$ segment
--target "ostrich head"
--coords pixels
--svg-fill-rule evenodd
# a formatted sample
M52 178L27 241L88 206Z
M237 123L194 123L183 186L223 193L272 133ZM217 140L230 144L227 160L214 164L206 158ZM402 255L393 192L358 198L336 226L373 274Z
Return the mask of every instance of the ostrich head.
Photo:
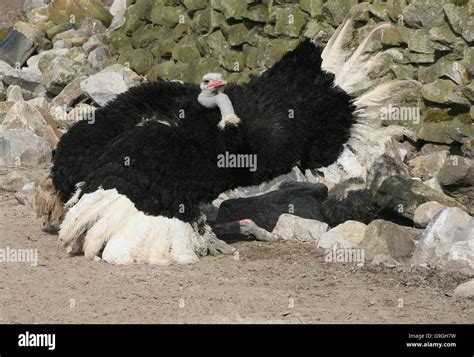
M231 100L226 94L222 93L223 89L227 83L227 81L223 80L221 73L209 73L203 76L201 84L200 83L201 92L198 97L198 100L201 105L207 108L213 108L218 107L220 110L222 118L218 125L221 130L228 126L235 126L239 124L240 120L235 113Z
M221 73L208 73L203 76L200 86L201 90L201 94L204 94L210 96L214 96L221 92L225 86L228 82L223 79Z

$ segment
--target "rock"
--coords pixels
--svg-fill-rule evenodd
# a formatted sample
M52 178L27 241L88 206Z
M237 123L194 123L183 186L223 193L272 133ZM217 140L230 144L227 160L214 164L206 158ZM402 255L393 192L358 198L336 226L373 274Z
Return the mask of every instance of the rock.
M437 103L444 104L448 102L449 98L448 96L454 92L455 85L452 81L439 79L433 82L423 85L422 90L422 94L423 98L432 102Z
M90 64L93 69L98 70L102 69L110 58L110 54L107 48L108 47L99 47L91 51L87 59L88 63Z
M429 143L427 143L421 148L420 153L423 155L428 155L437 152L444 151L448 151L449 153L449 146L447 145L441 145Z
M337 27L347 16L350 10L350 3L346 1L340 0L334 1L329 1L324 4L322 8L322 14L326 21L334 27Z
M0 190L8 191L10 192L14 192L19 190L26 184L30 181L23 172L19 171L10 171L5 175L1 177L0 178Z
M33 207L33 204L35 192L35 182L32 181L25 184L19 191L15 193L15 198L23 205Z
M107 41L106 37L102 35L92 35L88 40L82 47L88 53L89 53L93 50L99 47L105 46Z
M100 72L105 73L112 72L120 74L123 78L126 84L129 88L137 85L141 83L141 77L131 69L120 64L113 64L113 65L106 67Z
M427 264L433 267L438 267L444 269L453 270L468 274L474 274L474 219L462 210L456 207L446 208L439 212L433 220L429 223L416 247L412 260L412 264Z
M20 129L27 130L33 132L37 135L41 136L44 132L45 128L47 124L42 115L35 107L30 104L23 101L18 101L20 102L15 103L8 113L0 126L0 131L10 129Z
M29 131L16 129L8 129L0 133L0 165L17 166L32 166L45 163L51 161L51 149L46 140Z
M266 23L269 15L267 6L257 4L257 5L248 8L246 12L243 16L243 17L252 21L257 22Z
M122 75L112 72L100 72L81 82L80 86L83 92L85 93L99 105L104 106L108 102L116 97L116 95L126 91L128 88Z
M275 34L279 35L280 34L290 37L298 38L302 32L303 29L306 24L305 16L303 12L299 9L295 7L289 7L287 8L276 8L275 11L276 18L275 29Z
M15 102L24 101L23 94L21 88L17 85L10 85L8 88L6 95L6 100L10 102Z
M46 109L46 111L49 107L49 104L45 97L37 97L26 102L29 104L36 107L40 107Z
M230 26L227 32L227 39L230 45L233 46L237 46L243 44L246 40L248 34L248 30L246 26L242 23Z
M5 45L0 48L0 60L6 62L10 65L16 68L20 68L33 53L36 50L37 46L32 40L20 32L14 30L8 32L2 42Z
M474 137L474 125L465 123L455 118L453 120L440 122L426 122L418 129L417 134L418 138L430 142L445 144L451 144L456 141L456 142L463 143L473 137Z
M281 214L272 232L273 234L277 234L285 239L293 239L308 242L318 242L321 234L327 231L328 225L325 223L315 220L302 218L291 214Z
M41 44L46 35L45 31L41 29L41 27L33 24L21 21L15 23L14 28L14 29L30 39L37 45Z
M472 279L468 281L462 284L461 284L454 289L454 295L457 296L472 299L474 299L474 279Z
M62 106L66 108L72 107L77 100L84 94L81 88L81 82L88 78L86 77L77 77L68 84L51 102L51 106Z
M407 43L409 50L413 52L425 54L432 54L436 51L432 46L431 42L429 38L428 31L424 29L415 30L411 31Z
M429 187L439 192L444 193L443 189L437 179L438 178L433 178L426 181L423 181L423 185L424 184Z
M190 63L194 60L200 56L199 51L195 43L186 37L184 37L174 48L172 52L172 58L176 60L176 61L180 61L184 63Z
M23 3L23 7L24 11L29 11L35 8L40 7L41 7L48 4L49 2L49 0L25 0Z
M149 18L152 23L163 26L167 28L173 28L179 23L180 19L180 15L184 16L184 12L182 12L180 8L176 7L169 6L165 6L162 2L155 2L152 6Z
M321 0L299 0L300 9L310 14L311 17L321 16L322 14L323 1Z
M447 207L435 201L431 201L422 204L415 209L413 221L417 227L424 228L426 227L436 214Z
M8 102L0 102L0 126L7 114L8 113L15 103L14 102L10 102L6 101Z
M295 48L298 44L299 40L294 40L290 41L282 39L275 39L270 41L263 47L259 48L259 51L257 61L259 67L269 68L273 66L276 62L282 58L284 54Z
M317 247L323 249L330 250L334 250L347 248L351 248L353 247L351 243L346 241L341 235L337 233L332 231L328 231L320 235L319 239L317 242Z
M461 7L457 6L453 4L445 4L443 7L444 12L448 21L451 26L451 27L457 34L461 34L462 32L462 23L464 22L465 18L464 9Z
M90 18L85 18L82 22L79 28L80 31L89 37L98 35L100 34L105 35L107 29L103 24L102 22L96 19Z
M408 5L404 8L402 13L404 22L411 27L426 28L430 28L441 25L443 22L443 8L444 0L414 0Z
M368 226L363 223L349 220L335 227L328 231L328 233L331 232L338 234L347 242L353 247L357 247L363 240Z
M474 160L472 159L459 156L455 155L451 155L448 160L445 161L440 169L438 176L438 180L442 186L452 186L454 185L466 187L470 187L474 186Z
M73 45L72 44L71 42L64 40L56 40L53 45L53 49L71 49Z
M414 176L419 177L424 180L428 180L436 176L448 157L449 153L448 151L439 151L426 155L419 156L409 161L409 165Z
M380 220L381 219L371 222L367 227L367 229L363 239L359 246L365 250L365 255L366 259L371 260L377 255L381 254L388 255L395 259L408 258L413 254L415 247L411 234L403 227L388 221Z
M190 11L200 10L206 8L208 4L208 1L206 0L184 0L183 3L183 4L189 12Z
M55 36L53 40L56 41L61 40L69 42L74 46L82 46L86 43L88 39L88 35L81 31L73 29L60 33Z
M56 24L60 24L69 23L72 14L74 17L75 22L79 24L84 18L91 18L99 20L107 27L109 26L112 20L112 16L101 4L94 0L53 0L49 7L49 18Z
M247 10L247 5L245 2L241 1L234 1L230 0L232 1L220 1L219 8L214 7L215 3L210 5L217 9L215 10L222 10L226 19L230 19L231 18L236 20L240 20L246 12Z
M74 61L68 58L64 57L59 57L52 59L47 68L43 72L43 84L46 90L50 93L56 95L60 93L66 85L67 86L77 75L74 66Z
M399 262L390 256L382 254L379 254L374 256L372 260L371 265L383 265L386 267L392 268L395 267L400 264Z
M39 71L33 70L25 70L13 69L4 73L3 78L3 83L8 86L13 85L17 85L24 89L29 91L33 91L41 84L43 77Z
M450 49L454 48L454 45L457 40L456 36L455 35L451 30L447 24L443 24L443 25L438 27L434 27L429 30L429 39L434 42L440 44L444 46L447 46L447 49L452 48Z
M405 217L413 221L415 209L423 203L431 201L436 201L448 207L459 207L464 208L462 205L452 198L429 187L418 181L400 175L396 175L385 179L373 198L376 205L388 213Z
M30 57L27 62L28 68L28 70L35 71L39 71L39 63L42 61L48 60L49 61L56 57L64 57L71 53L69 49L50 49L52 50L44 51L42 52L37 55Z
M281 215L287 213L304 218L316 220L320 220L321 216L319 210L320 203L327 197L327 189L324 185L318 184L303 184L281 189L257 196L244 198L230 199L223 202L219 208L216 224L245 219L251 219L259 226L269 231L272 231Z
M128 66L139 74L144 75L149 71L152 66L153 60L153 56L149 50L143 49L134 49L136 50L129 51L122 54L119 59L120 64L124 65L128 67Z

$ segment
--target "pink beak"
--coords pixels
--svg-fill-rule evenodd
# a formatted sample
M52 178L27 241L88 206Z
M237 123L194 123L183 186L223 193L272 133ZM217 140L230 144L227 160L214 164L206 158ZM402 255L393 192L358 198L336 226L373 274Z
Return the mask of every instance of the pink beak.
M211 82L208 85L209 88L214 88L226 85L228 82L225 80L219 80Z

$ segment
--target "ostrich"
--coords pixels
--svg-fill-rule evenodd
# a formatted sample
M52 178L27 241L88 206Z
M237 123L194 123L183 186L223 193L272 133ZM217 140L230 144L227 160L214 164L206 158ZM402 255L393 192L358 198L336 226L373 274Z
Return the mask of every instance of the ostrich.
M336 161L346 145L356 135L364 135L364 129L376 124L381 107L414 86L413 81L392 81L368 90L373 84L368 75L385 56L391 56L390 49L374 56L365 51L372 36L390 24L378 24L350 57L342 47L352 33L353 19L347 19L337 30L323 50L310 41L304 41L259 77L254 77L245 85L228 85L218 73L204 75L201 86L160 80L131 88L95 112L95 124L79 120L61 139L56 150L49 179L36 192L37 212L51 226L60 226L59 237L70 254L83 254L88 258L119 264L142 263L160 264L197 262L200 256L215 252L231 253L234 249L216 238L199 209L199 203L210 203L221 193L238 187L256 185L287 173L296 165L303 169L314 169L327 166ZM224 154L243 156L253 155L257 160L257 169L217 165L217 158Z

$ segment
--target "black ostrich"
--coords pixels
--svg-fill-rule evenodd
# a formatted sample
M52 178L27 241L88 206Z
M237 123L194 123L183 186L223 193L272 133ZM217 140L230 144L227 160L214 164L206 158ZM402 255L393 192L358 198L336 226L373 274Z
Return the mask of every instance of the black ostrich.
M326 166L337 160L357 125L370 124L377 115L381 105L411 86L409 81L390 82L363 93L371 84L367 75L386 53L375 56L365 53L366 39L348 60L342 46L351 32L352 20L347 20L337 31L323 51L309 41L303 42L266 72L244 85L228 85L222 94L225 83L217 73L204 76L201 86L159 80L132 88L95 112L95 122L79 121L63 136L56 150L51 175L52 187L41 186L37 193L38 212L51 224L61 224L59 236L71 254L84 253L89 259L102 259L114 263L188 263L196 261L209 250L226 250L226 246L214 236L202 217L198 204L211 202L222 192L241 186L256 185L289 172L296 164L303 170ZM249 157L255 160L253 169L247 165ZM387 26L381 23L369 36Z

